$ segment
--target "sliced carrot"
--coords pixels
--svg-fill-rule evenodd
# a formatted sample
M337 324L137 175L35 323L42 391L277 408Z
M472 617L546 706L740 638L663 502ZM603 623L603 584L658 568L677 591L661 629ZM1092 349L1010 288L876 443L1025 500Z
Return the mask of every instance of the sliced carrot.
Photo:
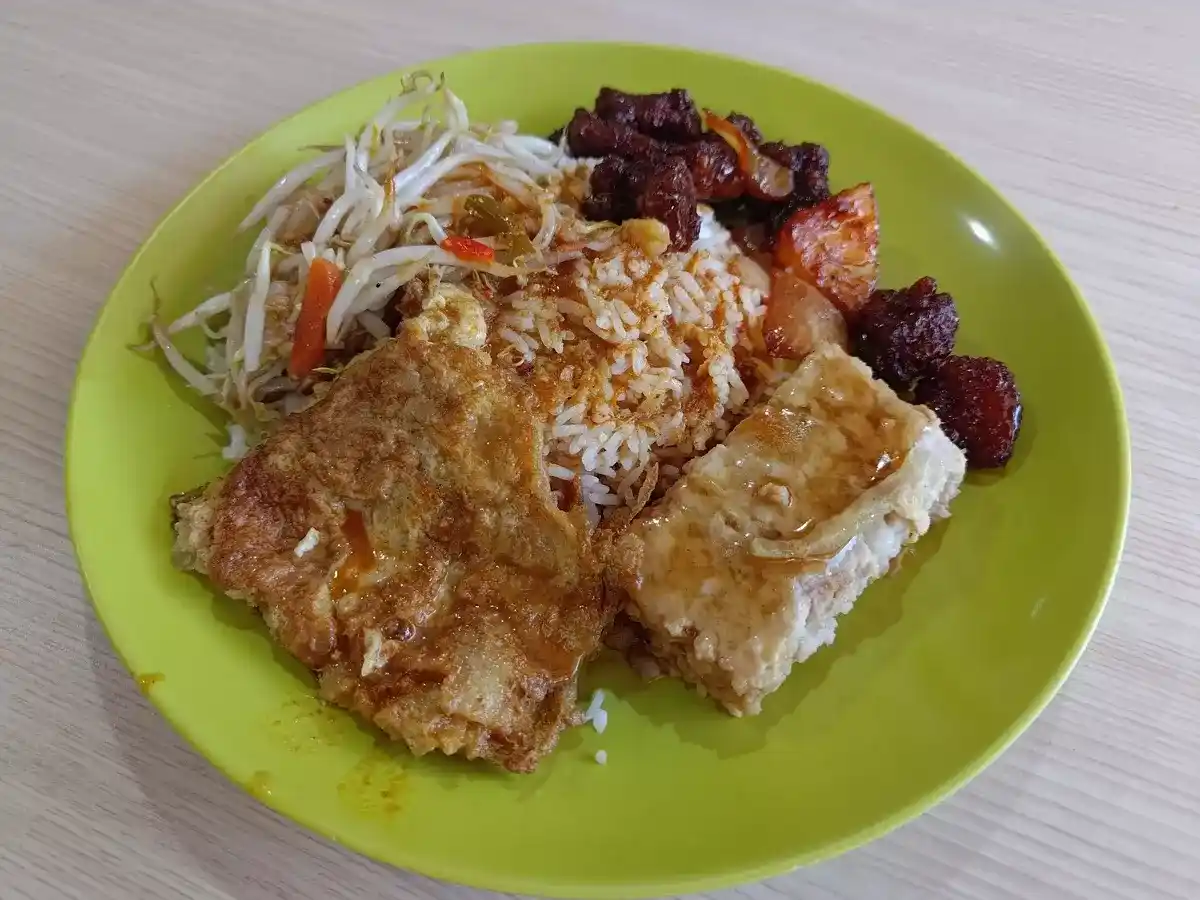
M310 265L307 284L293 338L293 343L289 364L289 374L296 379L302 378L323 362L325 349L326 318L341 285L342 273L336 264L319 256Z
M450 235L441 242L441 247L462 260L469 261L492 262L495 258L495 252L492 247L479 241L464 236Z

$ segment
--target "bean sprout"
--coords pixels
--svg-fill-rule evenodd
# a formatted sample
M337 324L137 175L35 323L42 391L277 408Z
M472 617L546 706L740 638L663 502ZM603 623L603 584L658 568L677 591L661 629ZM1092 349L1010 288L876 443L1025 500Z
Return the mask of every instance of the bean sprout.
M309 388L290 379L286 360L312 262L321 256L343 269L343 279L325 320L325 348L341 347L349 334L364 334L374 343L391 335L382 313L390 298L420 275L428 284L462 282L473 272L499 277L521 276L580 254L577 249L552 248L565 214L556 204L566 156L563 148L536 136L518 134L515 122L471 123L465 103L440 80L420 72L403 80L400 93L389 101L354 135L345 135L338 146L312 148L321 152L284 173L243 218L239 230L263 223L247 255L245 279L228 290L213 295L163 327L155 317L151 324L153 343L186 384L214 400L230 416L231 458L259 440L271 422L314 401ZM518 205L535 249L518 269L487 258L463 259L441 247L453 234L466 195L481 194ZM170 337L198 327L208 339L201 366L189 360ZM493 238L475 235L480 242L494 247Z

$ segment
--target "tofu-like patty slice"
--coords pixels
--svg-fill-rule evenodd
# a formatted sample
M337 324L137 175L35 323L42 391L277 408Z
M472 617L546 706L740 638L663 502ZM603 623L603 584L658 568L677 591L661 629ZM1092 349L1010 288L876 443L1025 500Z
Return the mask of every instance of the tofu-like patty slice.
M652 653L667 670L704 689L734 715L759 713L763 698L781 686L792 667L835 639L836 617L848 611L868 584L888 571L892 559L927 531L933 520L947 516L964 474L964 455L944 436L932 411L904 402L862 363L831 344L812 353L772 398L735 428L725 442L691 464L685 476L618 543L610 578L628 594L627 612L642 628Z

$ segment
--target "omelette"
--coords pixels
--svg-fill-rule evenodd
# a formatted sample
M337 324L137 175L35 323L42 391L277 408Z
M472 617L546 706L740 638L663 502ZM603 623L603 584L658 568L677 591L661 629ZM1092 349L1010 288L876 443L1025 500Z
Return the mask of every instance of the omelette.
M316 674L323 698L359 714L419 755L435 750L491 761L513 772L531 772L575 717L577 671L597 650L613 616L582 510L563 512L551 493L543 461L543 440L530 391L512 369L495 366L482 347L483 316L466 292L451 293L429 311L407 322L399 335L353 361L315 405L288 417L223 478L175 502L176 564L208 577L221 591L258 609L275 641Z

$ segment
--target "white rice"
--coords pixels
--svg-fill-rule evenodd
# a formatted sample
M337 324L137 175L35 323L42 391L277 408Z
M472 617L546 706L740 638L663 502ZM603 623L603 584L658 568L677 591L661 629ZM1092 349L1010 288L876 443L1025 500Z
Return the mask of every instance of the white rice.
M590 702L582 717L582 724L591 723L597 734L603 734L606 729L608 717L607 711L603 707L605 696L603 690L597 689L593 694Z
M727 231L704 209L701 241L689 252L651 255L623 235L599 252L561 264L552 286L525 279L521 288L498 301L499 312L492 330L492 349L520 364L543 363L562 366L556 376L565 396L548 411L545 438L547 470L554 491L574 481L593 522L609 509L632 503L650 461L660 462L659 479L664 488L677 477L680 465L724 436L748 406L751 397L735 363L734 348L746 356L755 355L755 337L762 318L762 292L741 279L738 267L748 264ZM580 367L577 355L566 354L572 343L592 353Z
M300 558L315 549L319 542L320 534L316 528L310 528L301 540L295 547L293 551L295 557Z

